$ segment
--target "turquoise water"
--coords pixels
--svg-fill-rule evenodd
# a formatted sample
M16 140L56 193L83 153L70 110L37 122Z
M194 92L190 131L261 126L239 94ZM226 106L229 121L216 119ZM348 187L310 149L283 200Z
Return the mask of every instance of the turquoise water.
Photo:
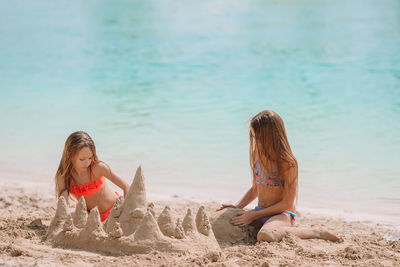
M95 140L100 158L108 163L126 179L130 179L138 165L142 164L151 191L163 195L179 194L222 201L239 199L250 185L247 132L249 118L260 110L273 109L284 118L292 149L299 161L299 204L309 207L324 207L384 215L390 213L400 216L400 82L400 1L121 1L59 1L0 1L0 22L0 165L2 178L50 181L57 167L66 137L75 130L86 130Z

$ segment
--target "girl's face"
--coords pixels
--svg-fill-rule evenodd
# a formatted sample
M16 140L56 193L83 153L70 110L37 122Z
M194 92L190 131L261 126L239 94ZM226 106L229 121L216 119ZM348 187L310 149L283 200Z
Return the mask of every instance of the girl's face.
M79 170L83 171L87 169L91 164L93 158L93 154L90 148L88 147L84 147L77 153L73 160L73 166L77 171Z

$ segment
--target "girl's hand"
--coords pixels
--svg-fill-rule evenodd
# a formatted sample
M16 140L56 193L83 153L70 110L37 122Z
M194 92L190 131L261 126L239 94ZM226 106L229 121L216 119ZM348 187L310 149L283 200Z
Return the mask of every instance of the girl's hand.
M253 212L250 212L244 211L242 212L238 212L236 217L232 218L231 223L235 225L239 225L242 226L247 225L254 221L254 216Z
M222 204L220 208L216 209L216 211L218 211L222 210L226 208L233 207L231 208L235 208L237 207L231 204Z

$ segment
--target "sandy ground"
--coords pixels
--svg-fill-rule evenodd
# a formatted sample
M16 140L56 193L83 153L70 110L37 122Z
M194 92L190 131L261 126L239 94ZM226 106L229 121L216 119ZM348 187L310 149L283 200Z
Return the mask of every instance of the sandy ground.
M149 254L116 257L78 250L54 248L42 239L55 212L56 204L54 197L44 196L39 193L40 188L29 188L2 186L0 192L0 266L115 266L119 265L140 266L400 266L400 242L388 242L383 236L389 231L386 225L381 225L371 222L348 222L343 220L331 218L324 218L316 215L303 213L298 215L297 226L323 227L338 234L344 241L336 243L322 240L301 240L293 236L289 236L277 243L267 243L221 244L222 252L218 253L210 253L200 256L195 256L188 253L171 253L153 252ZM189 200L177 198L171 200L154 202L156 214L160 214L165 205L169 205L174 213L180 216L185 214L187 207L196 208L204 204L207 212L211 214L219 204L215 202L196 203Z

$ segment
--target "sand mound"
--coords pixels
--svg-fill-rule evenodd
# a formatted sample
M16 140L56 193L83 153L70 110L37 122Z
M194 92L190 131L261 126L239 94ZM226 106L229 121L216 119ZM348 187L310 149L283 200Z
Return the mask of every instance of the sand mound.
M231 219L236 216L238 212L243 211L242 209L232 208L228 208L221 211L211 215L211 220L212 230L216 238L221 245L242 244L256 243L257 231L258 229L248 225L246 226L236 226L231 223Z
M200 207L195 218L189 208L182 222L179 218L175 224L169 209L167 206L156 221L154 210L154 204L147 205L144 177L140 166L136 173L132 184L125 200L121 196L112 209L109 218L102 224L97 207L91 210L88 217L85 209L86 205L82 197L73 218L66 208L65 198L61 197L58 202L56 213L48 229L46 236L48 242L57 247L74 248L115 255L126 255L148 253L153 251L174 252L188 252L192 254L201 254L220 251L219 245L215 237L204 207Z

